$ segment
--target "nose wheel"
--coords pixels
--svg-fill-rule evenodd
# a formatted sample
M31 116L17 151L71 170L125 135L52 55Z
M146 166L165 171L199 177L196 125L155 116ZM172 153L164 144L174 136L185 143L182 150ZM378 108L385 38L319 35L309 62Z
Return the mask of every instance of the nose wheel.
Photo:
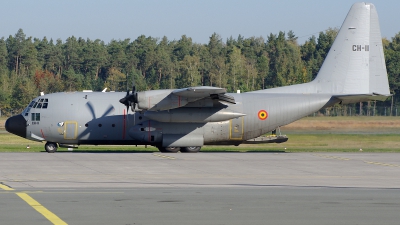
M48 153L52 153L56 152L58 147L57 143L51 142L47 142L45 145L45 149Z

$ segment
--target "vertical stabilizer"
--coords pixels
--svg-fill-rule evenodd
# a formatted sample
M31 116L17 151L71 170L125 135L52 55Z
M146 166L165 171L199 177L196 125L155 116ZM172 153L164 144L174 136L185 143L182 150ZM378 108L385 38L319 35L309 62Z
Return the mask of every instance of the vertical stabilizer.
M389 89L381 36L377 12L373 4L367 3L355 3L351 8L331 48L316 78L312 83L317 83L318 88L316 92L321 93L365 94L377 93L385 95L389 95Z
M351 8L344 22L341 27L335 40L317 76L313 81L308 83L276 88L269 89L258 91L266 93L325 93L335 95L370 95L389 96L390 94L383 50L382 41L377 13L374 5L370 3L355 3Z

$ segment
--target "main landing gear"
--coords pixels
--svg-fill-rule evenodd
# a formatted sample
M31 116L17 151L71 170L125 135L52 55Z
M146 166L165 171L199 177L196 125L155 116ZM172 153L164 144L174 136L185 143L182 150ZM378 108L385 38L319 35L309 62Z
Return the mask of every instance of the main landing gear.
M184 153L196 153L200 151L201 147L197 147L199 146L195 147L187 147L181 148L181 152Z
M45 149L48 153L52 153L56 152L58 147L57 143L51 142L47 142L45 145Z
M165 153L178 153L176 152L181 151L183 153L196 153L200 151L201 147L195 146L191 147L158 147L159 151Z

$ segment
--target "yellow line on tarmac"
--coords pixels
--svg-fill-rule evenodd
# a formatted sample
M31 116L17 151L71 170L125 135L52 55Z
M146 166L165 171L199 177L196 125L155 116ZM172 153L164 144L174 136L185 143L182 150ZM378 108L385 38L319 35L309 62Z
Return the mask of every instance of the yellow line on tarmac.
M383 163L379 162L365 161L363 162L370 164L385 166L394 167L400 167L400 165L394 164Z
M348 161L352 159L340 157L327 155L319 154L310 154L312 155L324 158L330 159L334 159Z
M10 187L0 183L0 188L7 191L13 191L14 189Z
M62 220L57 216L53 213L47 209L38 202L31 197L27 194L26 193L18 192L17 195L26 202L32 207L46 218L51 222L56 225L67 225L67 223Z
M155 156L163 158L170 159L174 160L176 158L172 157L158 154L152 154Z

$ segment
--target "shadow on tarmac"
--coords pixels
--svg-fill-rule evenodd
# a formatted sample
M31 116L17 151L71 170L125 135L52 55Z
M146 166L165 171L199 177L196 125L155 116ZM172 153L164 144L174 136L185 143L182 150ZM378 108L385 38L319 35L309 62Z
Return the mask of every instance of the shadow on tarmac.
M158 150L153 150L155 151L149 150L74 150L72 151L62 150L60 151L55 152L58 153L86 153L99 153L97 154L104 153L150 153L148 154L157 153L161 153ZM217 151L209 150L204 150L206 151L200 151L199 153L250 153L287 153L287 152L279 150L251 150L247 151L227 150L215 150ZM180 154L178 153L167 153L168 154ZM42 151L40 152L46 153L46 151Z

